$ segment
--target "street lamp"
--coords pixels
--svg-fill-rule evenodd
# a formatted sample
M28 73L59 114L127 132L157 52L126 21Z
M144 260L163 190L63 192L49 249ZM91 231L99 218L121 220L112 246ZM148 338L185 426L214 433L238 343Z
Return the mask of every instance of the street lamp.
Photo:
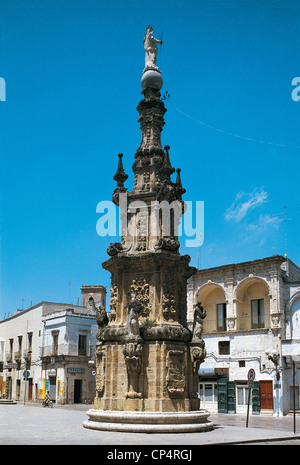
M276 368L276 372L278 365L280 356L278 352L275 350L271 351L273 352L265 351L266 356L268 356L268 359L272 361L274 364Z

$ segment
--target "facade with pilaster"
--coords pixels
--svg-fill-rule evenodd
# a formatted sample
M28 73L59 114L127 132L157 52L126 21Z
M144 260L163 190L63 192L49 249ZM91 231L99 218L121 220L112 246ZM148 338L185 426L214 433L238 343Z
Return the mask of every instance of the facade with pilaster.
M206 312L206 316L203 323L203 333L207 354L205 362L200 367L200 389L201 406L211 411L244 413L247 409L248 395L248 372L251 368L255 370L255 378L251 391L251 413L270 413L276 415L284 415L293 410L293 393L295 389L296 409L299 409L299 369L297 372L297 360L300 354L300 269L290 260L278 255L262 259L217 267L198 271L188 280L188 321L192 324L194 307L197 302L201 302Z

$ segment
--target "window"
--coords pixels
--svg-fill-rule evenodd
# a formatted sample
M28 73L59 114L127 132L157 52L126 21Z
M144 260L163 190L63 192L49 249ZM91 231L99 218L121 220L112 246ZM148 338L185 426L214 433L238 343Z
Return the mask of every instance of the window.
M9 341L9 348L10 346L9 353L9 357L8 361L11 362L13 361L13 349L14 341L15 340L11 339Z
M230 341L219 341L219 355L229 355L230 353Z
M245 360L240 360L239 363L239 367L245 367Z
M21 355L22 351L22 341L23 337L22 336L18 336L18 351Z
M249 390L248 386L237 386L237 404L240 406L249 404L248 403ZM252 405L252 393L251 391L250 400L250 405Z
M222 304L217 304L217 330L220 331L226 331L226 303L220 303Z
M78 346L78 355L84 355L85 357L86 353L87 341L87 336L85 335L79 335Z
M257 299L251 301L251 307L252 327L253 329L266 327L265 326L265 322L264 305L264 299Z
M53 354L52 354L53 356L58 355L58 334L54 334L56 333L52 334L53 338Z
M216 381L211 383L200 383L200 403L204 405L206 404L204 403L212 402L217 403L218 399L217 390L217 385Z

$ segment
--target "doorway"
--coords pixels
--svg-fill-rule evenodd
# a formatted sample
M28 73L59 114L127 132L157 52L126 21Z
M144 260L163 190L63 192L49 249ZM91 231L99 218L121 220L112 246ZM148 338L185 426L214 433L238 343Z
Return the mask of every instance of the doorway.
M29 378L28 381L28 401L32 401L32 392L33 382L32 378Z
M56 376L49 376L49 387L51 399L55 402L56 398Z
M264 410L273 410L273 385L272 381L260 381L260 395L261 409Z
M81 403L82 401L82 380L78 379L75 379L74 382L74 403Z

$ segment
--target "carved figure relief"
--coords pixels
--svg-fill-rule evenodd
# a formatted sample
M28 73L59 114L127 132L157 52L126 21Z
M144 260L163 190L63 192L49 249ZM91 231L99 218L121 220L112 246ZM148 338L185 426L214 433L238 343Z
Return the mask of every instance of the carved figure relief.
M141 398L142 394L138 392L138 379L141 369L142 345L138 342L127 342L124 347L123 351L127 370L128 380L128 390L125 396L127 398Z
M126 306L128 312L127 315L127 321L126 326L128 334L129 335L139 336L140 334L138 318L143 308L143 307L140 301L136 299L136 297L134 293L132 293L131 299L130 301Z
M137 246L135 250L142 251L146 250L147 245L148 227L148 211L140 211L138 214L137 218L138 218L136 223L138 234L138 242Z
M104 393L105 383L105 353L102 345L98 345L96 349L96 356L97 360L96 367L97 367L96 372L96 393L98 397L102 397Z
M166 385L167 391L171 394L181 394L184 392L186 384L185 378L184 365L184 351L178 350L170 350L167 354L167 362L166 360L167 368Z
M96 316L98 328L98 331L96 336L98 340L100 340L101 334L103 329L108 325L109 321L107 314L103 305L100 305L98 310L97 308L96 311Z
M201 302L198 302L195 306L194 314L193 333L193 340L202 340L203 324L203 320L206 316L206 312L201 304Z

